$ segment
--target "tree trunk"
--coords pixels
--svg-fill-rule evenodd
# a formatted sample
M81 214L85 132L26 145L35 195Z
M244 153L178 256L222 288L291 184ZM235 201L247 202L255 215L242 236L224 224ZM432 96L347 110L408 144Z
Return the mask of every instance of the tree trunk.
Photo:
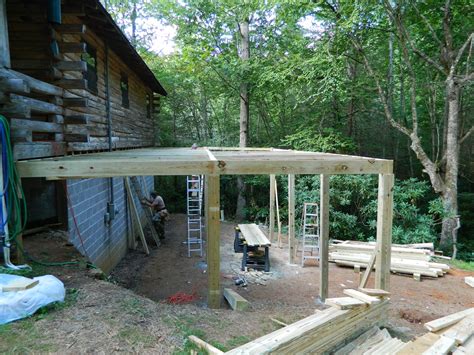
M459 166L459 87L450 74L446 82L446 93L448 105L448 119L446 131L446 158L445 187L442 193L442 197L445 214L443 221L440 242L440 248L446 248L454 244L457 239L457 217L458 213L457 192L457 181Z
M248 83L246 82L246 78L243 78L240 87L240 132L239 147L243 148L247 147L248 137L249 115L249 106ZM248 61L250 56L249 37L249 21L247 17L239 24L240 32L241 49L239 55L243 64ZM245 218L245 207L246 203L245 194L245 184L242 177L240 175L237 179L237 186L238 192L236 212L236 220L240 221Z

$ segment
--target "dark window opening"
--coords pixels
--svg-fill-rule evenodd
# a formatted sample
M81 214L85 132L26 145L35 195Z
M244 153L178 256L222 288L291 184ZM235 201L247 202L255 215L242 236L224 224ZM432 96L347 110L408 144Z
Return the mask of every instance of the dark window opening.
M146 101L147 107L147 118L151 118L153 113L153 98L151 94L147 94L146 98L147 102Z
M86 53L82 53L81 59L86 62L87 66L87 71L83 74L83 78L87 80L87 88L94 93L98 93L98 88L97 84L98 80L97 69L97 50L88 43L86 43Z
M122 73L121 72L120 83L120 87L122 99L122 106L125 108L129 108L129 92L128 77L126 74Z

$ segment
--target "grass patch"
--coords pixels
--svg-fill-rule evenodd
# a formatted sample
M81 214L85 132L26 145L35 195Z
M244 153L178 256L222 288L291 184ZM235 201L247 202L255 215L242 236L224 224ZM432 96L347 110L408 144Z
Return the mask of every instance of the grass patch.
M133 315L146 316L147 312L143 304L141 299L137 298L127 298L129 299L124 299L121 303L121 308L128 314Z
M250 342L251 340L249 337L245 336L238 336L234 337L228 341L227 341L226 345L231 349L235 348L246 343Z
M155 337L145 332L141 329L129 326L128 325L117 334L118 338L123 341L130 345L136 346L138 345L146 347L151 347L155 341Z
M472 261L455 260L457 259L450 261L450 265L456 268L463 270L469 271L473 271L474 273L474 262Z

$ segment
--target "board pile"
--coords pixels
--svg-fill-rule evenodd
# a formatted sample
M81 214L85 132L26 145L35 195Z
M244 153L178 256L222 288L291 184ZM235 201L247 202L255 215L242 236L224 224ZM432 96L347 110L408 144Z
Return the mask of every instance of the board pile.
M425 326L430 332L406 344L397 354L402 355L420 354L429 355L437 354L442 355L446 354L461 355L474 354L474 308L470 308L463 311L452 314L445 317L434 320L425 324Z
M443 276L451 268L446 263L433 262L434 253L431 249L418 248L424 246L430 248L433 246L429 243L415 245L392 245L391 254L391 272L398 273L411 274L418 280L421 276L436 277ZM371 242L365 242L345 241L338 243L332 242L329 247L329 261L334 262L338 265L366 268L375 249L375 243Z
M225 354L257 354L280 353L288 354L305 353L324 353L329 352L348 338L354 338L375 325L383 322L388 310L389 303L385 296L372 296L359 290L346 290L349 297L327 299L332 306L294 323L284 327L232 350ZM347 302L350 297L355 301ZM377 290L369 291L368 292L376 292Z
M381 329L377 327L373 327L367 331L353 341L333 353L335 355L353 355L386 354L395 354L406 345L406 343L390 335L387 329Z

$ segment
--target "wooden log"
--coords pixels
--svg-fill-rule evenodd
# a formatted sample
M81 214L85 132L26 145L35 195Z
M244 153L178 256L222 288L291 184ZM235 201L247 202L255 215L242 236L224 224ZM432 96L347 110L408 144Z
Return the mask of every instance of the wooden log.
M27 143L16 143L13 148L14 158L16 160L27 159L31 159L35 158L57 156L64 155L66 152L66 147L65 143L59 142L35 142L31 143L25 142Z
M1 69L0 67L0 77L5 78L15 78L22 79L26 81L31 91L32 92L50 96L63 96L63 89L58 87L42 81L31 77L23 73L18 72L13 70Z
M8 22L6 10L6 0L0 0L0 67L5 67L9 68L11 66L10 59L9 39Z
M63 105L66 107L73 107L77 108L88 107L89 105L89 100L86 98L63 98Z
M243 297L233 290L229 288L224 288L224 292L223 293L224 297L227 301L233 310L243 311L248 309L249 306L249 302Z
M32 117L31 116L31 109L27 105L18 103L8 102L1 107L0 108L0 114L1 114L7 117L28 118Z
M467 316L474 314L474 308L470 308L465 310L431 321L424 324L425 328L432 332L434 332L445 328L458 322Z
M11 94L10 97L12 103L19 104L23 105L27 107L33 112L48 114L62 114L63 110L61 107L51 103L42 101L40 100L22 96L15 94Z
M0 91L2 91L7 93L26 94L30 93L30 90L26 82L22 79L4 78L0 78Z
M88 134L77 134L67 133L65 134L64 135L64 141L69 142L89 142L90 137L89 136Z
M364 302L371 305L372 304L376 304L381 302L381 299L374 297L353 289L345 289L344 288L343 293L351 297L355 298Z
M320 287L319 298L323 301L328 297L329 271L329 267L328 263L329 257L328 252L329 254L329 182L330 176L326 174L321 174L320 177L320 238L319 242L320 248L319 247L320 264L319 268L320 276Z
M87 71L87 63L84 61L69 61L63 60L55 63L53 66L59 70L64 71L72 71L83 72Z
M58 133L63 131L63 126L59 124L49 122L37 121L22 119L11 119L11 126L12 130L27 130L37 132Z
M89 123L89 118L90 116L86 114L79 114L75 115L66 115L64 121L64 122L67 126L68 124L71 125L71 124L76 125L85 125Z
M11 131L11 138L14 143L21 142L32 142L32 131L27 129L16 129Z
M56 85L65 89L87 89L87 80L83 79L61 79L55 81L55 85Z
M72 34L81 35L85 34L86 30L86 26L83 24L57 24L53 25L54 30L61 34Z
M81 54L86 53L86 43L82 42L58 42L59 49L61 53L70 53Z
M225 353L210 344L197 337L193 335L189 335L188 339L199 348L206 351L208 354L213 355L221 355Z

